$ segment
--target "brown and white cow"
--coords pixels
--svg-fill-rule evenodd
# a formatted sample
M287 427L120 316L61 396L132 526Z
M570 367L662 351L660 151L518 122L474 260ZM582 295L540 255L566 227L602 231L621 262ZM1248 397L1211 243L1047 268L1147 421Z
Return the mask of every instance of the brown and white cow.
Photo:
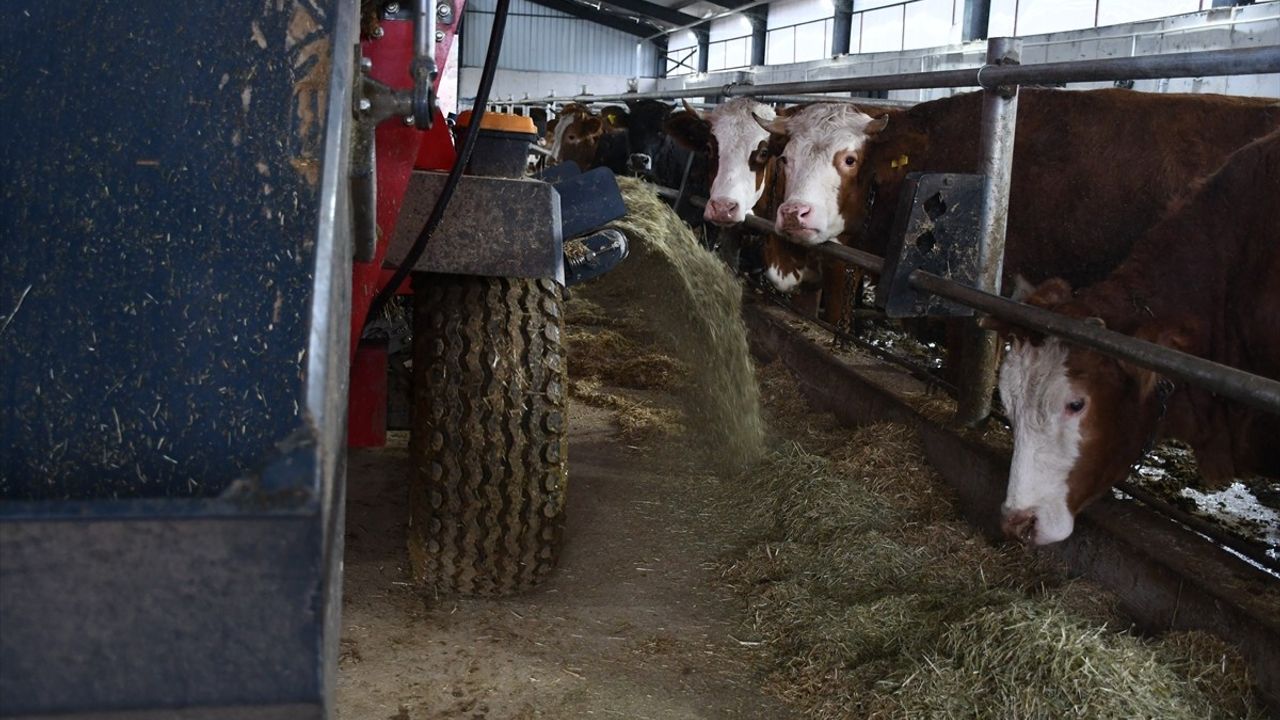
M1072 534L1075 514L1124 478L1151 442L1160 437L1175 437L1193 446L1203 477L1217 486L1248 472L1280 477L1280 419L1222 399L1197 386L1164 380L1152 371L1047 337L1004 327L1013 344L1002 362L999 390L1015 431L1014 451L1002 520L1007 535L1038 544L1060 541ZM1076 293L1064 279L1050 279L1031 292L1026 302L1106 326L1113 330L1265 376L1280 379L1280 175L1280 134L1279 130L1240 149L1137 242L1128 257L1107 279Z
M712 183L703 219L725 228L744 222L748 210L761 217L773 217L785 191L786 179L778 161L785 139L781 136L771 137L769 132L761 127L760 121L799 112L805 105L776 111L772 107L748 98L736 98L704 114L686 105L683 112L673 114L666 123L667 134L687 148L708 153ZM825 296L828 320L832 321L842 302L844 288L843 266L808 256L776 235L763 237L762 260L765 279L779 292L797 295L793 303L805 312L817 307L819 290Z
M709 174L713 177L703 219L721 226L735 225L744 222L747 213L767 197L770 134L759 126L755 118L775 119L776 113L772 107L749 98L735 98L714 108L706 113L700 113L686 103L684 112L673 113L665 124L667 134L689 150L709 153Z
M1022 275L1036 282L1058 275L1079 286L1099 280L1125 256L1131 246L1192 181L1214 171L1232 151L1280 126L1280 101L1211 95L1149 94L1117 89L1075 91L1025 88L1020 92L1010 196L1005 263L1006 276ZM852 246L884 254L903 180L908 172L976 172L980 166L978 130L981 118L981 93L965 93L881 116L888 124L879 127L865 112L821 106L768 124L786 136L787 174L804 182L790 182L776 218L779 230L807 245L843 236Z
M783 201L776 207L775 220L777 231L795 242L805 245L814 245L837 239L846 229L841 213L841 200L854 185L869 144L889 123L887 113L875 118L849 103L821 103L808 106L789 116L779 116L770 121L763 117L758 118L761 127L785 141L779 160L790 178Z

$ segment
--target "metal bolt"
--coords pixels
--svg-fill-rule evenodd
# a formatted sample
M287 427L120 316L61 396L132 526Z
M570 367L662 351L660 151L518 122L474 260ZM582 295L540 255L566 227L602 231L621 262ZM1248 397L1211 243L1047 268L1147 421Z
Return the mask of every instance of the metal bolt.
M448 3L444 2L440 2L437 6L437 15L444 18L450 15L452 11L451 7Z
M362 112L366 112L370 110L372 106L372 104L370 100L366 98L361 98L358 102L358 109Z
M435 36L435 41L440 42L444 39L445 33L442 31L436 31Z
M373 69L373 63L370 57L361 57L360 61L360 65L363 70L367 71Z
M384 9L384 14L389 15L393 15L399 12L400 8L398 2L391 2L386 5Z
M414 119L412 115L408 115L403 118L403 124L407 126L414 126Z
M382 38L385 32L383 28L379 25L374 27L372 31L372 36L375 38Z

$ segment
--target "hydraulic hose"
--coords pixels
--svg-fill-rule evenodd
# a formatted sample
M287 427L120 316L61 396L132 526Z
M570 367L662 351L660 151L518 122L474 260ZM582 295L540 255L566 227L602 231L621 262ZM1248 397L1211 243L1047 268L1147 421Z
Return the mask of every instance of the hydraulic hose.
M365 328L373 318L379 317L387 304L421 257L429 241L441 222L468 163L477 141L497 67L509 9L510 0L497 0L487 51L468 127L459 147L456 160L447 177L440 193L420 233L388 283L381 288L371 304L365 320Z

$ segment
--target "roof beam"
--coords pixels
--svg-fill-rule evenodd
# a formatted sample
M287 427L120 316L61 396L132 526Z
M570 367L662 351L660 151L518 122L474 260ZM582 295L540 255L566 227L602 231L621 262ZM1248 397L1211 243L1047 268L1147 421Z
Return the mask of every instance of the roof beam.
M650 36L662 28L643 20L633 20L606 12L569 0L530 0L535 4L570 15L577 18L589 21L643 38Z
M603 0L603 4L622 10L655 20L660 23L674 27L678 27L699 22L702 18L661 6L647 0Z
M749 4L755 0L688 0L690 1L680 3L676 8L684 8L698 3L703 2L728 10L735 10Z

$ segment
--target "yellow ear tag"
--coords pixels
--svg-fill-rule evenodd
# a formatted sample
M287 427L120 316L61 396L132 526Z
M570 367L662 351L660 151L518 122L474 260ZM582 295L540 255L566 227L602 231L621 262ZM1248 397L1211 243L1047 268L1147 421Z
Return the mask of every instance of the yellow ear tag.
M909 163L909 157L906 155L902 155L896 159L891 162L891 168L895 168L905 166Z

